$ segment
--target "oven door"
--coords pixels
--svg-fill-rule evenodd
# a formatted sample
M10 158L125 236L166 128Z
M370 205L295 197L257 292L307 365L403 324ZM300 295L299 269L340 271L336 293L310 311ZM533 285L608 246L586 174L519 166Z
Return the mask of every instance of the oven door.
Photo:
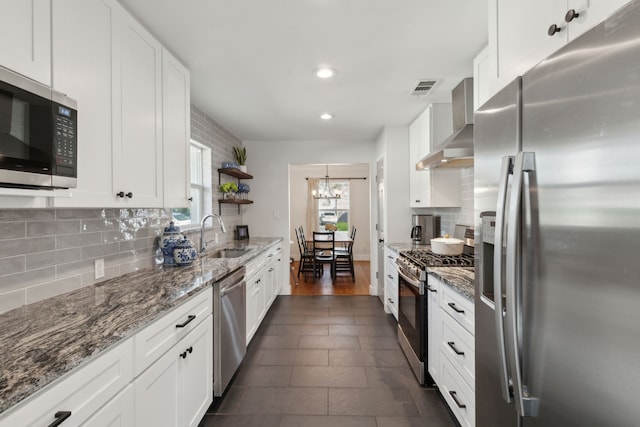
M398 312L399 334L398 338L402 349L406 356L420 384L424 384L424 369L426 358L426 299L424 282L419 281L407 276L400 270L398 270L399 290L399 305Z

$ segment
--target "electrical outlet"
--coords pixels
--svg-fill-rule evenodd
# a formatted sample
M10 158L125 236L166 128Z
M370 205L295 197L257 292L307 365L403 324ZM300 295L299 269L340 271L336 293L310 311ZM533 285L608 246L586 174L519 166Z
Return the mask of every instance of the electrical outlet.
M104 259L98 259L94 261L95 273L95 278L96 280L104 277L105 276L104 265Z

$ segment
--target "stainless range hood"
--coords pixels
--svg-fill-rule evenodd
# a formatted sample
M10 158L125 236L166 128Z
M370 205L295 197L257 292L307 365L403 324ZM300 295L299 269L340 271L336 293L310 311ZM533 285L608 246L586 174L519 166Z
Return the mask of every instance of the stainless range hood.
M453 134L436 147L432 152L416 164L416 169L420 170L440 168L467 168L473 166L473 78L466 78L455 87L452 91L452 108L453 112L452 117L454 130Z

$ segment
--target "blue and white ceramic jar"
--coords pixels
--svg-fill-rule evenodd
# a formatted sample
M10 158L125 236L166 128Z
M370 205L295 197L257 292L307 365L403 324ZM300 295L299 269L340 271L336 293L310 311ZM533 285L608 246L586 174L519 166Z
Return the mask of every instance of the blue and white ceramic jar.
M197 252L191 240L187 239L184 239L177 243L173 250L173 256L175 263L179 266L187 266L192 264L197 257Z
M174 266L177 265L174 258L173 252L177 244L181 241L185 239L184 235L180 232L180 228L174 225L173 221L164 229L164 233L160 236L159 241L159 246L164 256L164 265Z

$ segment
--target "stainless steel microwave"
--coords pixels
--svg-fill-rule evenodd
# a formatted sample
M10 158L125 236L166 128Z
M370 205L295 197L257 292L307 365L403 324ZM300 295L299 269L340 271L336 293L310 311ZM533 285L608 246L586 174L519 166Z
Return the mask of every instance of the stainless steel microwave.
M0 66L0 187L36 188L75 188L77 184L77 105L75 101L50 88Z

